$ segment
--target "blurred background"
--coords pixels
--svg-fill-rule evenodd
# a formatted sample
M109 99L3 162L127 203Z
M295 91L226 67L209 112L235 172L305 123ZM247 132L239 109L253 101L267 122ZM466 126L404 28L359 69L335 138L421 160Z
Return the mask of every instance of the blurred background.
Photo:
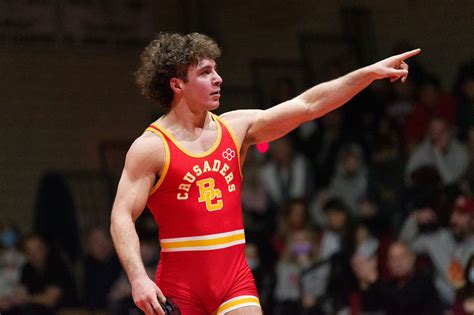
M286 137L271 144L261 144L249 153L244 171L243 201L248 260L255 276L265 314L474 314L474 275L474 227L474 4L473 0L445 1L339 1L85 0L0 0L0 103L4 119L0 129L0 311L45 314L58 310L64 314L127 314L135 312L129 298L130 288L112 251L108 230L110 210L128 147L163 111L140 95L133 78L142 50L158 31L201 32L215 38L223 53L217 64L224 81L219 113L239 108L267 108L317 84L396 53L420 47L423 54L409 60L410 76L406 84L377 81L342 108L313 122L306 123ZM152 277L159 255L156 226L146 211L137 224Z

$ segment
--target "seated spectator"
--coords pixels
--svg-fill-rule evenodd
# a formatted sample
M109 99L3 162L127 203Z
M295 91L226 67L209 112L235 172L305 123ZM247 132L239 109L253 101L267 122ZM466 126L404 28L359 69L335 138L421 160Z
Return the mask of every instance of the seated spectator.
M457 125L459 128L458 132L462 139L466 138L467 134L471 128L474 128L474 58L471 61L461 66L458 75L457 81L455 85L454 90L457 100L457 118Z
M460 190L466 195L474 195L474 126L468 131L468 136L467 143L469 155L469 164L468 168L460 182Z
M432 75L425 75L418 87L417 101L416 101L412 111L407 120L405 127L405 143L407 147L407 152L410 152L416 145L422 141L427 131L430 121L435 117L442 117L452 125L455 121L455 113L456 115L454 98L442 90L438 79Z
M371 147L371 151L370 156L371 160L370 167L368 167L368 197L375 202L380 210L379 215L388 223L393 227L397 229L401 223L401 210L403 202L403 198L404 178L403 174L405 167L405 163L401 148L401 140L392 122L386 118L381 118L378 123L374 141Z
M406 315L404 314L431 315L442 314L438 296L430 277L423 273L416 272L415 267L416 256L405 243L397 242L389 246L388 255L387 266L391 273L393 279L388 282L382 281L379 276L377 269L376 257L367 257L364 255L354 255L352 259L352 269L359 282L361 295L361 313L376 312L382 312L388 315Z
M256 147L250 147L247 153L246 162L243 171L244 175L242 185L242 208L246 233L267 234L275 228L275 211L270 211L276 209L271 209L268 196L262 183L262 163L263 155L257 151Z
M49 247L41 236L34 234L25 239L23 248L26 259L26 263L22 269L20 283L16 290L15 298L12 307L3 314L33 314L37 315L50 314L55 314L55 310L61 306L66 305L74 299L73 292L74 285L68 269L55 253L51 252Z
M430 258L434 268L435 285L439 293L440 297L446 308L450 308L454 302L455 290L461 286L463 281L462 276L463 267L467 265L468 260L470 256L474 251L474 198L469 198L461 196L457 199L452 208L452 212L450 218L450 226L446 228L439 227L436 223L438 216L431 208L423 208L416 211L408 217L400 233L400 239L411 245L412 250L417 254L426 255Z
M364 162L362 150L359 145L354 144L344 146L339 153L339 157L336 167L336 171L330 182L328 190L330 195L342 199L349 208L352 215L355 215L359 201L365 198L367 194L368 182L367 174Z
M392 88L393 94L390 101L386 106L384 115L392 121L396 130L397 134L402 135L408 118L412 112L415 101L416 82L413 80L408 80L404 82L397 81L392 84Z
M468 152L466 146L454 138L452 127L446 119L437 116L430 121L427 135L424 141L415 147L409 158L405 174L406 176L406 181L409 185L413 183L412 177L418 170L429 167L436 171L444 186L452 185L458 181L468 168L469 158Z
M305 201L300 199L291 199L286 205L278 216L278 220L277 229L275 234L272 240L273 246L277 254L281 255L285 249L287 237L291 234L298 231L311 227L311 220L308 207Z
M348 280L351 274L350 269L349 260L353 245L353 239L354 233L351 214L343 201L337 198L333 198L326 201L323 207L326 223L322 228L318 252L318 262L327 262L327 270L323 277L323 272L320 273L320 281L324 283L324 299L326 302L325 312L331 313L338 313L347 307L348 303L348 295L351 284Z
M313 179L313 174L310 163L303 154L296 152L293 148L289 137L284 137L275 141L270 144L270 160L263 166L262 173L262 183L273 205L278 207L278 205L284 204L291 199L302 199L306 200L312 195L314 186Z
M317 188L320 189L326 187L329 183L330 178L334 172L337 159L337 155L342 145L349 141L344 129L343 114L341 110L336 110L326 114L316 121L320 124L320 128L314 133L313 137L309 138L303 145L305 154L312 162L315 168L315 173Z
M118 279L113 284L110 290L107 300L108 300L109 308L111 315L120 315L141 314L134 304L131 293L131 286L125 273L122 273ZM156 245L156 240L152 238L146 238L140 241L140 253L147 273L150 278L151 279L155 280L157 264L159 259L159 249Z
M84 301L88 309L95 310L106 309L107 305L107 297L113 283L119 276L122 269L115 253L110 239L104 228L100 227L94 227L89 231L87 239L88 243L87 252L84 263Z
M14 289L18 286L20 279L22 266L25 262L25 258L18 246L20 238L18 229L10 222L5 222L0 224L0 313L10 307L14 300Z
M453 315L467 315L474 314L474 254L472 254L465 269L464 274L464 285L457 291L456 296L456 301L453 307Z
M245 253L246 259L254 277L257 289L259 296L260 303L264 312L264 313L271 313L272 296L273 276L269 271L269 268L265 268L260 252L259 248L256 243L251 242L246 242Z
M275 272L276 280L274 295L275 304L275 314L278 315L292 314L297 315L301 313L301 301L302 295L300 283L300 276L302 271L306 268L310 267L316 258L316 245L314 235L314 231L308 229L304 229L288 234L287 239L287 244L283 253L277 263Z

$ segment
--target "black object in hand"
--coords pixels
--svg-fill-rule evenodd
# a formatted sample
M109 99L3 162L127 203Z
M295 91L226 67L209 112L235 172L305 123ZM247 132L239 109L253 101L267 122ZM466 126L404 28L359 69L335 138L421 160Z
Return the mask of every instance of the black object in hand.
M173 301L171 298L166 298L166 302L164 303L163 304L160 300L160 304L166 315L181 315L180 309L178 307Z

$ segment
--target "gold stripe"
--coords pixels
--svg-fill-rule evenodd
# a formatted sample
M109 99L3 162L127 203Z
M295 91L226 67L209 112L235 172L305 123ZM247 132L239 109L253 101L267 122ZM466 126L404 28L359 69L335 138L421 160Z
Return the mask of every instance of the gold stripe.
M217 311L218 314L232 307L236 306L240 304L247 303L256 303L260 305L259 300L255 297L244 297L246 298L237 299L233 301L227 302L220 306L218 310Z
M167 249L183 247L188 247L207 246L220 245L237 241L241 240L245 240L244 232L240 234L234 235L212 239L202 240L179 241L177 242L163 242L160 244L162 248Z
M207 156L214 152L215 150L219 145L221 141L222 133L220 124L216 122L218 134L216 139L214 143L211 148L204 152L198 153L193 153L191 152L187 149L182 146L170 133L155 122L151 124L157 128L171 140L182 152L191 157L198 158ZM213 117L212 113L211 112L211 117Z
M152 188L149 194L150 195L152 195L161 185L164 180L169 168L170 162L170 152L168 144L166 141L165 137L158 131L150 127L145 130L152 132L160 137L163 143L165 150L165 163L162 170L160 177L158 181Z
M224 119L219 116L212 114L212 115L224 125L229 132L236 148L237 152L238 162L240 175L243 180L243 174L241 165L240 148L237 139L233 130L230 126Z

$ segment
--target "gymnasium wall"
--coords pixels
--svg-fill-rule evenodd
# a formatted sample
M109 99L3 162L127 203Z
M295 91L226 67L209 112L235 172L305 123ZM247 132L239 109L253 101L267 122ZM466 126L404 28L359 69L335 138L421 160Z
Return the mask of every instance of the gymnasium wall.
M133 85L132 73L136 70L140 47L91 46L86 47L22 44L0 46L0 100L3 122L0 132L0 219L14 217L26 230L30 227L37 186L41 175L46 171L97 170L99 166L98 145L103 140L131 140L138 136L157 112L156 105L144 100ZM253 86L250 63L254 59L300 59L297 35L304 31L342 34L338 11L344 6L365 6L372 12L375 35L375 46L379 57L388 56L396 43L404 39L415 46L423 48L423 55L418 59L429 71L439 75L445 88L451 87L459 64L474 56L473 31L474 2L470 0L448 1L427 1L413 0L391 1L299 1L295 0L287 1L217 1L192 1L199 17L198 30L204 30L216 38L224 51L219 66L225 85ZM153 11L157 30L186 31L184 16L171 0L154 2Z

